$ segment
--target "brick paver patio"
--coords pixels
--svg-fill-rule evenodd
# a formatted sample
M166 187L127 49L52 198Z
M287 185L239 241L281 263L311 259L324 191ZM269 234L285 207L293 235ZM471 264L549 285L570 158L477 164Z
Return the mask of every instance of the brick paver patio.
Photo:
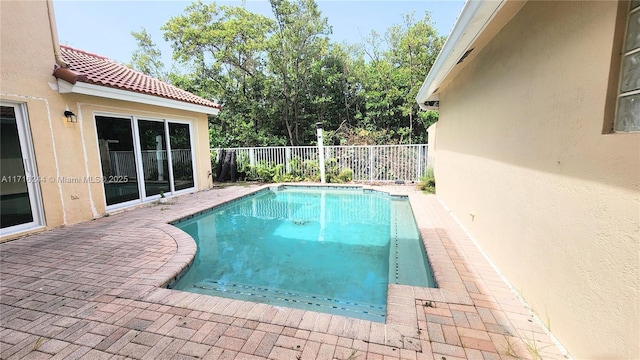
M169 204L153 204L83 223L39 233L0 245L0 358L5 359L279 359L431 359L444 360L467 359L561 359L565 357L537 320L488 262L435 196L422 194L407 186L382 187L378 189L409 196L439 287L435 289L393 285L389 286L386 324L326 314L189 293L162 288L184 269L195 255L196 245L190 237L167 223L257 190L261 186L232 186L171 198Z

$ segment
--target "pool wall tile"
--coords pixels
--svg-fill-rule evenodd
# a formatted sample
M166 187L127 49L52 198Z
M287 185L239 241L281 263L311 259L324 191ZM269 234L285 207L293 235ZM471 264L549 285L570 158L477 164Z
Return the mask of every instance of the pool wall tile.
M361 317L365 319L384 322L386 317L386 304L382 306L374 306L359 301L332 299L322 296L305 297L304 294L295 294L268 287L245 284L243 280L237 284L227 281L221 282L213 280L206 282L199 280L193 291L200 293L205 293L239 299L246 297L280 302L284 301L294 307L308 308L309 304L316 303L318 311L334 313L338 315ZM405 201L409 198L405 195L391 195L387 192L371 189L364 189L359 186L313 186L283 185L281 186L269 186L240 196L233 200L225 200L207 210L198 211L193 214L172 222L175 226L188 226L193 223L189 220L201 219L200 215L206 214L210 211L226 211L225 207L233 203L241 204L243 200L260 195L267 191L277 192L282 191L286 194L290 190L290 194L301 194L309 190L327 189L332 190L332 195L344 190L346 195L355 191L374 195L393 200L389 204L391 211L391 242L396 245L401 241L411 241L412 237L421 244L417 229L402 232L401 226L410 226L415 227L415 220L406 221L407 211L413 219L408 202L396 202L400 200ZM409 280L417 283L432 284L432 280L418 278L410 280L409 273L404 273L410 269L403 261L399 274L397 265L401 263L398 254L414 255L414 250L408 251L407 245L403 245L399 254L397 245L392 250L396 257L390 255L396 269L389 268L389 276L390 282L397 283ZM175 288L174 284L184 276L191 266L186 266L167 286ZM425 264L427 273L430 272L428 264ZM185 285L177 284L178 290ZM404 275L399 279L398 274ZM419 250L424 253L424 249Z

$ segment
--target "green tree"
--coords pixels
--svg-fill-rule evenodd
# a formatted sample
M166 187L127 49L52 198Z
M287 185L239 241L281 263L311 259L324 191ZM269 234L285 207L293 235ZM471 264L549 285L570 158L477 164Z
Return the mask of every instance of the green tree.
M389 54L389 58L398 73L397 77L400 81L400 91L402 98L402 103L399 108L403 117L408 117L408 127L409 143L411 143L414 131L416 115L420 112L415 98L423 81L431 68L444 42L444 37L439 37L431 21L428 11L421 20L416 20L413 13L403 15L403 24L393 26L387 31L388 42L391 47ZM423 131L429 126L435 114L418 116L418 120L422 121ZM426 141L426 136L419 136L419 142ZM425 134L425 130L420 133Z
M131 62L128 66L143 73L161 80L167 80L167 75L165 72L162 60L162 54L147 32L145 28L141 28L140 32L131 31L131 35L136 39L137 45L137 49L133 52Z
M317 66L316 61L320 61L327 53L329 41L327 35L331 33L327 18L322 16L314 0L298 0L294 2L289 0L270 0L276 24L276 29L269 42L268 53L268 68L274 76L274 82L280 96L274 99L287 131L288 138L291 145L304 144L314 131L313 123L316 119L308 108L308 96L304 93L310 90L311 72L313 68ZM310 99L314 101L321 101L316 99Z
M394 143L426 142L426 121L433 121L433 116L418 115L419 109L415 101L415 96L441 48L444 39L438 36L427 13L423 19L417 21L413 14L403 15L403 24L390 27L384 37L373 31L365 40L363 50L369 60L365 63L364 75L361 80L365 96L365 111L361 118L360 126L380 139L380 132L386 133L381 139ZM423 127L414 140L416 119L420 121Z
M265 99L265 92L268 88L268 81L265 71L265 57L268 37L273 30L273 20L261 15L247 11L244 7L228 6L220 6L215 3L205 4L201 2L195 2L187 7L182 15L171 18L163 27L165 39L171 42L175 58L183 63L190 63L195 73L201 75L190 80L192 84L205 85L195 93L212 95L222 104L224 109L218 118L212 119L211 124L216 131L225 135L212 138L213 146L244 146L267 145L281 142L277 135L271 139L269 119L265 119L264 114L270 111L264 107L271 106Z
M216 99L224 108L219 116L210 118L210 144L215 147L293 145L307 145L315 142L315 122L322 122L326 131L325 140L327 144L384 144L426 142L426 128L438 118L435 112L421 112L415 102L415 96L441 48L445 38L438 36L427 13L418 21L413 14L404 15L401 24L390 27L383 35L373 32L360 44L332 44L328 39L331 29L314 0L270 0L272 18L250 12L243 6L227 6L197 1L187 6L182 14L173 17L163 26L164 38L173 46L173 59L181 63L178 71L173 70L167 75L163 75L159 52L144 29L139 33L132 33L138 41L138 48L133 57L134 67L208 99Z

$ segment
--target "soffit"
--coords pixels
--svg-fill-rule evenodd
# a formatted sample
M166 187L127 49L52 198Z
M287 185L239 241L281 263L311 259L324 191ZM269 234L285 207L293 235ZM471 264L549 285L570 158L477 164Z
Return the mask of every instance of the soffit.
M463 9L452 31L425 80L417 96L416 100L423 109L437 109L440 93L482 50L493 37L503 28L524 5L527 1L513 0L497 0L483 1L467 0ZM425 102L430 102L426 106Z

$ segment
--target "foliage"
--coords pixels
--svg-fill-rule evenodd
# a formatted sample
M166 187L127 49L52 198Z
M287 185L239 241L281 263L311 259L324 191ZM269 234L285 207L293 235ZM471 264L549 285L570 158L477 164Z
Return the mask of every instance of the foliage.
M217 156L218 156L217 152L213 151L211 151L210 154L210 159L212 175L212 179L215 181L217 173L216 175L218 165L218 161Z
M264 182L273 182L274 177L282 173L283 164L274 165L262 163L257 165L255 170L251 172L256 174L256 178L252 180L256 180Z
M290 173L287 173L283 174L276 174L273 179L273 182L277 183L284 182L298 182L303 181L303 179Z
M161 80L167 80L167 75L164 70L164 65L161 58L162 54L147 32L145 28L141 28L140 32L131 31L131 35L137 40L137 48L132 55L131 63L127 65L132 68L146 74Z
M290 173L293 177L297 179L302 179L298 181L320 181L320 176L318 175L311 177L307 174L319 174L319 166L318 161L310 160L300 161L300 158L294 157L290 162Z
M432 167L428 167L427 170L426 174L422 176L418 185L419 189L423 191L428 194L435 194L436 189L435 188L435 179L434 172Z
M281 119L286 129L289 144L293 146L308 143L304 140L313 138L315 132L313 125L316 120L312 109L319 107L320 95L318 86L313 86L312 81L316 75L323 70L322 59L327 55L329 27L327 18L323 17L314 0L270 0L271 6L276 22L275 31L269 40L267 69L273 74L273 84L279 95L273 99L277 112L276 116Z
M351 181L353 177L353 171L348 168L343 168L338 165L337 159L333 158L325 160L325 179L327 183L343 183Z
M255 165L251 165L246 161L238 160L238 174L242 174L244 180L270 183L289 182L312 181L320 181L319 166L317 160L308 160L301 162L299 158L295 158L290 161L290 170L287 172L283 164L275 164L271 162L262 161ZM338 165L337 160L332 158L325 161L325 178L327 183L343 183L350 182L353 177L353 171L348 168L342 168Z
M353 178L353 170L348 168L344 168L338 173L337 178L339 181L337 182L343 183L350 182Z
M132 34L138 42L138 48L132 57L132 67L168 81L177 86L207 99L215 99L224 107L219 116L209 118L211 147L311 145L316 141L315 124L321 122L325 130L325 144L330 145L427 143L426 128L437 120L437 112L420 112L415 97L444 42L444 38L437 35L428 13L419 19L413 13L403 15L400 24L391 27L383 34L372 32L359 44L337 44L330 41L331 28L314 0L270 0L272 17L251 12L244 7L197 1L187 6L183 13L170 18L163 27L164 37L172 45L174 61L179 63L166 76L161 65L159 52L145 30Z

